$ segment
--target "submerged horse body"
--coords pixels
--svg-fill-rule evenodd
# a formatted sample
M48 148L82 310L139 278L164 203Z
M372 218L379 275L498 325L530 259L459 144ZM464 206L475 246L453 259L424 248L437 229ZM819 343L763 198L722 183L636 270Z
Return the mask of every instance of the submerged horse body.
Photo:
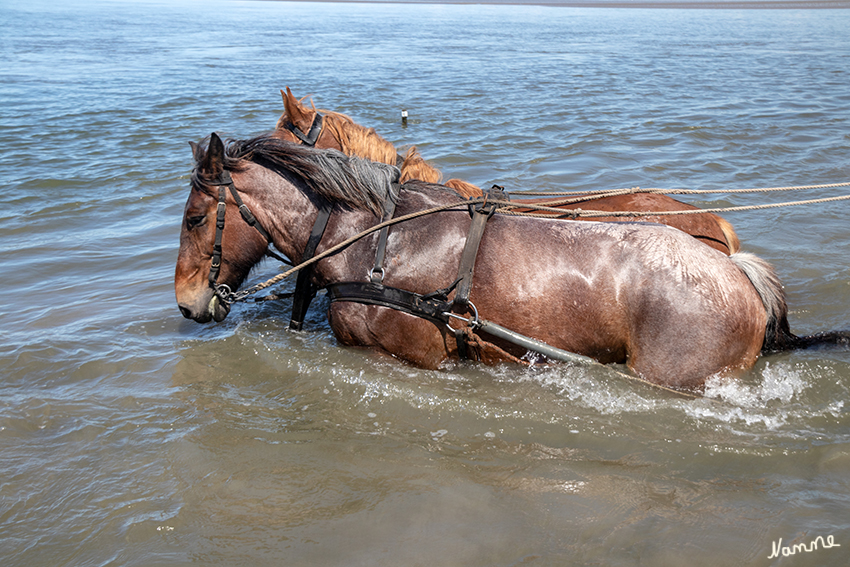
M483 318L563 350L583 354L604 363L625 363L641 378L675 388L699 388L708 376L751 367L763 349L781 349L791 344L781 286L766 264L751 256L726 256L671 227L646 223L596 223L516 217L496 214L488 223L478 251L470 298ZM207 150L196 148L196 167L185 211L175 281L177 302L184 316L202 322L226 318L229 307L216 295L208 277L215 238L217 195L224 171L233 179L233 194L222 197L232 204L237 193L268 234L268 238L242 221L235 206L225 208L219 281L235 291L271 243L293 260L301 258L322 201L332 205L332 213L319 248L320 252L379 222L386 199L396 200L396 216L458 201L456 193L442 186L415 181L394 189L395 168L350 157L335 151L319 151L266 136L225 145L213 134ZM459 259L471 221L466 206L392 225L387 242L383 285L424 295L449 286L456 278ZM448 328L388 307L342 301L330 303L330 326L340 343L383 351L421 367L435 368L458 353L454 336ZM367 282L374 263L378 236L373 234L318 262L312 277L317 289L341 282ZM527 352L486 338L479 358L487 362L514 360ZM742 267L762 275L745 274ZM751 281L764 288L759 293Z
M400 165L402 182L413 180L441 183L442 173L424 160L415 147L410 148L404 158L398 155L394 146L372 129L359 125L348 117L339 113L307 107L299 102L287 87L283 92L284 112L277 122L275 131L281 138L297 143L304 143L319 148L340 150L347 155L353 155L388 164ZM720 216L710 213L664 216L659 215L642 217L643 221L670 225L682 230L706 244L726 254L732 254L740 250L740 242L731 224ZM578 208L611 212L630 211L693 211L699 209L665 195L645 193L633 193L601 198L588 197L587 200L563 204L558 207L569 210ZM444 183L465 197L478 197L483 195L482 190L473 184L457 179L450 179ZM552 201L552 198L515 199L519 213L532 210L522 208L522 204L545 204ZM611 216L581 219L606 222L624 221L624 217Z

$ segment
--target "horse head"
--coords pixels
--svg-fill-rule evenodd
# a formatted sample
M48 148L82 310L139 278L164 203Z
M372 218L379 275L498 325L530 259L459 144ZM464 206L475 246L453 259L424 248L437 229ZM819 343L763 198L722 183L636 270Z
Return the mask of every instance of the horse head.
M400 181L419 180L431 183L442 183L442 173L422 157L415 146L410 147L404 156L399 154L394 145L378 134L374 129L359 125L346 115L326 110L318 111L315 106L307 107L295 98L287 86L281 93L283 100L284 110L275 127L275 136L287 141L313 146L317 148L339 150L349 156L353 155L387 164L399 166L402 171ZM477 197L484 196L482 190L473 184L457 179L450 179L444 183L464 197ZM317 117L323 120L320 132L314 130ZM314 138L308 140L312 129Z
M260 233L245 222L239 212L238 196L233 184L227 184L231 171L235 174L242 169L230 163L221 139L213 132L207 148L190 142L196 163L192 177L190 194L185 206L180 238L180 245L175 274L175 289L177 302L183 316L199 322L222 321L228 314L229 308L215 288L236 290L256 263L262 258L268 244Z
M316 148L343 150L338 131L332 128L327 127L322 114L312 105L308 107L295 98L287 86L285 91L281 90L285 112L279 118L275 127L275 135L284 140L295 143L302 143Z

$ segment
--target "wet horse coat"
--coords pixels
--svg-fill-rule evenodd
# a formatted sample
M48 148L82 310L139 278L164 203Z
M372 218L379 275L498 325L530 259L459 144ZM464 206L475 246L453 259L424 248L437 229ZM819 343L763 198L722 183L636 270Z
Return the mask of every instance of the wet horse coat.
M698 388L710 375L751 367L762 349L769 315L758 293L742 270L729 258L671 227L641 223L594 223L522 218L496 214L489 223L479 248L470 298L483 318L561 349L586 355L603 362L625 362L639 376L659 384L680 388ZM228 169L240 196L269 234L274 245L291 259L300 258L322 199L335 206L319 252L379 222L384 199L397 198L396 216L459 200L455 193L440 186L418 182L405 184L396 196L391 183L395 168L289 144L271 136L231 144L227 152L214 134L208 151L198 150L192 189L186 206L175 280L176 297L183 315L201 322L224 319L229 309L217 299L207 281L214 235L217 189L209 184ZM391 227L387 248L384 285L424 294L446 287L455 280L460 253L471 221L466 206L456 210L417 218ZM385 307L338 301L330 306L331 329L342 344L372 348L424 367L435 368L457 353L453 333L429 321ZM235 206L228 206L223 237L223 258L219 280L235 290L263 255L268 242L241 220ZM319 288L338 282L366 282L375 259L376 233L317 263L313 278ZM497 348L484 357L489 363L499 359ZM526 354L502 344L512 357Z

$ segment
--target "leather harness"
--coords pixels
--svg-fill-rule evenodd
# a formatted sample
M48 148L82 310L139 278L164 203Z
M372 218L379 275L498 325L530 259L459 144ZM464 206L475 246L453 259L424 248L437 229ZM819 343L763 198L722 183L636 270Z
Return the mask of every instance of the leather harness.
M470 208L472 221L459 264L457 279L448 287L424 295L383 285L384 272L383 263L388 236L388 226L381 230L376 255L375 267L370 271L370 282L342 282L328 285L326 289L331 303L345 301L392 308L426 319L437 325L444 325L453 332L457 343L458 354L461 359L468 358L468 329L464 327L453 328L449 323L451 318L468 320L455 314L453 310L464 312L472 310L477 322L477 309L469 300L476 257L487 221L494 215L497 206L486 202ZM500 200L504 199L503 188L496 186L486 194ZM385 209L384 220L392 219L394 204ZM454 299L449 300L447 296L455 291Z
M211 265L208 277L208 283L222 299L231 293L229 286L217 283L222 260L222 242L225 219L227 190L229 190L235 201L245 222L254 228L266 239L267 243L271 244L271 237L244 203L236 189L229 171L223 169L218 180L208 184L218 187L218 199L216 219L216 230ZM267 248L265 254L291 266L290 261Z
M328 296L331 302L346 301L395 309L427 320L439 326L443 324L454 333L460 359L468 358L468 340L475 336L473 331L483 332L551 359L583 365L599 365L592 358L560 349L510 330L492 322L479 319L475 305L469 301L475 260L486 223L499 207L486 201L491 196L498 200L506 200L502 187L494 185L485 195L485 202L469 208L472 219L469 232L459 264L457 279L448 287L424 295L383 285L384 271L383 265L387 243L389 226L381 228L375 264L369 274L370 282L341 282L326 286ZM208 184L219 187L215 239L208 281L216 296L226 303L243 300L236 296L226 284L217 283L222 261L222 239L225 220L226 196L229 189L245 222L254 228L271 244L270 235L260 224L239 196L229 172L224 169L218 180ZM312 282L313 264L300 271L296 284L290 328L301 329L306 312L318 289ZM308 243L302 256L302 262L312 258L324 233L333 207L329 202L322 201ZM322 125L321 115L317 114L308 137L289 129L300 139L310 146L314 145L321 131ZM681 395L687 394L618 372L627 379L637 381ZM385 205L384 221L392 219L396 204L391 197ZM469 325L455 329L448 324L451 318L462 320ZM292 266L290 261L267 249L265 254ZM453 310L469 311L473 310L474 318L467 319L456 314ZM272 296L268 299L283 298L290 294ZM455 297L450 301L447 296L455 290ZM401 156L397 156L399 164L404 160Z
M382 284L385 275L384 264L390 226L383 227L379 234L374 267L369 271L369 282L342 282L328 285L326 289L331 302L347 301L393 308L428 320L438 325L445 325L455 334L459 356L463 359L467 357L467 331L464 327L454 328L449 325L450 318L466 320L451 311L473 311L477 321L477 309L469 300L475 260L487 220L492 217L497 207L486 202L469 208L472 219L469 232L459 264L457 279L448 287L423 295ZM208 278L209 285L224 302L233 296L229 286L217 283L222 260L222 239L225 222L226 198L228 190L236 202L243 220L255 229L271 244L270 236L242 200L228 171L224 169L218 180L209 183L219 188L216 221L216 230L211 265ZM314 263L299 271L293 296L292 312L289 327L294 330L301 330L307 311L319 288L312 282ZM333 207L328 201L322 199L301 262L312 259L327 227ZM385 203L383 221L390 220L395 213L395 200L389 197ZM489 194L503 200L502 188L495 186ZM291 265L290 261L267 249L266 254ZM452 300L447 299L453 290L456 294Z
M457 279L448 287L425 295L383 285L386 249L390 227L386 226L380 230L374 267L369 271L369 282L341 282L325 286L331 303L345 301L388 307L420 317L439 325L444 325L455 334L459 357L466 360L468 354L467 341L468 329L462 326L455 329L449 323L451 318L469 321L451 311L467 312L472 310L477 321L477 309L469 300L476 258L486 224L496 211L497 205L484 202L469 208L472 221L459 264ZM240 198L229 172L224 169L218 181L209 184L219 187L215 240L208 284L222 300L226 301L233 295L228 285L217 283L221 262L226 193L228 189L236 202L243 219L257 230L271 245L271 238ZM312 281L315 263L298 272L293 300L289 329L301 331L307 311L319 288ZM306 247L300 261L305 262L313 257L324 234L333 208L332 204L322 198ZM317 112L309 132L305 134L289 120L282 125L304 144L314 147L323 128L323 116ZM388 198L385 203L383 221L391 220L395 211L395 200ZM495 186L484 195L499 200L507 200L502 187ZM293 263L267 249L266 254L288 264ZM403 157L397 154L397 165L403 163ZM451 302L447 297L453 290L455 294ZM395 184L397 195L401 185Z
M485 203L470 208L472 221L459 266L457 279L448 287L424 295L383 285L383 263L388 237L388 227L382 229L377 249L375 266L370 272L369 282L341 282L325 286L331 302L346 301L392 308L427 320L437 325L446 325L456 336L459 358L467 358L469 339L477 338L473 332L477 330L544 355L551 359L586 365L599 363L588 357L559 349L512 331L492 322L479 319L476 307L469 299L474 265L486 221L494 214L496 206ZM229 286L217 282L222 261L222 238L225 221L226 195L229 190L239 208L243 220L255 229L271 244L270 235L260 224L239 196L229 172L225 169L217 180L208 184L219 187L215 240L208 281L215 294L224 304L245 299L230 290ZM300 329L307 310L318 289L312 282L312 265L300 271L294 295L291 328ZM325 230L333 206L325 201L320 207L302 261L312 258ZM395 203L387 203L383 217L388 220L393 216ZM502 188L494 185L488 194L503 200ZM453 329L449 323L452 318L463 321L469 325ZM452 312L458 310L473 311L473 318L466 318ZM290 261L267 249L266 254L291 265ZM282 298L291 294L274 295L268 299ZM449 300L448 296L457 289L454 299Z

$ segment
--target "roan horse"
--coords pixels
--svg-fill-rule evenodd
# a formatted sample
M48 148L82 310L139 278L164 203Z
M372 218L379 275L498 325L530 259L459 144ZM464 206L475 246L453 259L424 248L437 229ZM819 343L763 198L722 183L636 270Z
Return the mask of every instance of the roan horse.
M398 155L395 147L372 129L361 126L343 114L307 106L298 101L287 86L286 91L281 91L285 110L276 124L276 134L286 140L320 148L340 150L347 155L353 155L401 167L401 183L414 179L434 183L441 183L442 173L424 160L415 147L410 148L404 157ZM642 216L640 221L667 224L690 234L704 243L728 255L740 250L740 242L731 224L720 216L710 213L701 214ZM629 211L690 211L699 209L665 195L639 192L562 204L558 208L594 210L612 212ZM480 197L483 193L479 187L458 179L450 179L444 183L466 197ZM545 204L553 198L515 199L516 204ZM581 217L580 219L610 222L630 220L624 217Z
M311 275L315 289L327 288L331 301L328 320L339 342L387 353L421 367L434 368L459 353L458 327L469 335L470 358L486 362L517 361L529 351L466 326L474 318L458 319L476 309L475 316L561 349L591 357L602 363L626 363L636 375L654 383L679 389L698 389L708 377L751 367L761 352L808 345L813 339L795 337L789 333L782 287L769 265L753 256L739 253L728 257L669 227L650 223L591 223L493 214L480 241L468 303L449 315L463 242L473 221L469 209L453 190L415 180L400 186L393 183L399 172L395 167L293 144L270 135L225 144L213 133L206 148L192 143L196 161L183 221L175 279L176 300L183 315L199 322L222 321L228 314L227 292L237 289L272 244L291 259L302 258L320 209L331 211L318 251L323 251L382 220L387 202L396 202L396 217L457 202L455 209L391 225L386 240L380 281L370 283L380 242L377 231L318 261ZM356 296L365 289L392 291L417 303L420 315Z

